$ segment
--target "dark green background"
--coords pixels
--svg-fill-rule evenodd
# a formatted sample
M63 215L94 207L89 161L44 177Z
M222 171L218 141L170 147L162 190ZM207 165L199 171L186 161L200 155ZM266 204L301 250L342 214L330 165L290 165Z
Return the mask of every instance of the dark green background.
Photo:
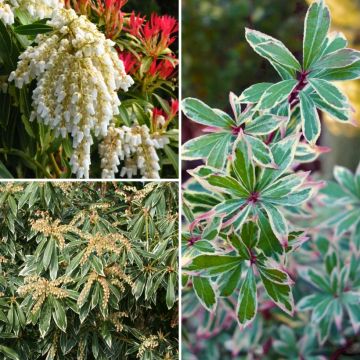
M303 23L307 5L304 0L183 0L182 6L183 12L182 35L182 94L184 98L189 96L199 98L211 106L230 111L228 103L228 97L230 90L238 96L247 87L257 82L274 81L280 78L270 64L254 52L245 40L245 27L253 28L266 33L283 41L291 51L297 55L301 54ZM183 141L198 135L200 130L191 122L184 118L183 133Z

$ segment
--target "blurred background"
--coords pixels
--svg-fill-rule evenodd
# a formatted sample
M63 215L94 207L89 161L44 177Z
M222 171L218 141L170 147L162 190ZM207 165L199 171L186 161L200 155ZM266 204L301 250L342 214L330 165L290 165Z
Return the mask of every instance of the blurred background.
M230 90L239 96L246 87L258 82L274 82L279 80L278 75L268 62L256 54L247 43L245 39L245 27L254 28L281 40L300 59L302 51L302 38L304 18L308 5L304 0L183 0L182 44L182 97L197 97L209 105L230 112L228 98ZM315 169L320 170L325 178L331 177L333 166L337 164L355 169L360 159L360 129L349 125L340 125L329 119L323 119L324 130L319 144L333 148L331 152L320 157L320 162L315 163ZM345 32L351 47L360 48L360 0L325 0L332 12L332 30ZM360 81L354 81L340 85L348 95L356 111L354 116L360 126ZM200 126L183 117L182 141L186 141L202 134ZM186 169L193 167L197 162L185 162L183 166L183 179L187 178Z
M179 5L177 0L146 0L148 1L140 0L131 0L124 6L124 10L129 12L133 10L140 13L149 15L153 12L160 14L167 14L178 18Z

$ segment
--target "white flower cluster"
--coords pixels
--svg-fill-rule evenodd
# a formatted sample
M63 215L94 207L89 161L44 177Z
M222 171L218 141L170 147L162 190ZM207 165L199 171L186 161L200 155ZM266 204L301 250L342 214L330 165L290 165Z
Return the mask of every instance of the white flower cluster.
M65 5L62 0L10 0L14 8L18 8L22 10L27 10L30 15L35 19L42 19L51 17L54 10L61 8Z
M33 93L33 111L31 121L36 118L54 130L56 135L66 137L67 133L72 135L73 141L74 154L71 160L72 169L78 178L89 176L90 158L90 148L93 142L92 135L99 137L107 137L108 127L114 116L118 114L120 101L116 92L120 89L126 91L133 83L132 78L126 74L123 62L119 58L113 47L114 43L106 38L85 16L78 16L73 10L61 9L54 11L52 20L46 23L54 28L53 32L36 36L36 46L30 47L21 55L16 71L10 75L9 81L15 80L15 85L19 88L37 78L37 86Z
M9 4L7 4L4 0L0 0L0 20L6 25L12 25L14 22L14 15L12 10Z
M160 178L159 171L160 170L159 159L156 150L164 147L169 141L168 137L157 135L151 135L147 125L136 125L130 128L125 126L118 128L111 126L107 135L99 146L99 153L101 158L102 178L113 178L119 170L119 166L122 160L125 165L121 168L120 177L126 176L131 178L139 173L145 178L156 179Z

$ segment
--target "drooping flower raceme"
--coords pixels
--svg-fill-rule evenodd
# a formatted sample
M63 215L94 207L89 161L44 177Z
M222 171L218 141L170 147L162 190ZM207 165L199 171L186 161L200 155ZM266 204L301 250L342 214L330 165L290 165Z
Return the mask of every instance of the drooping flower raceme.
M27 10L32 17L36 19L42 19L51 17L54 10L62 8L64 5L63 0L11 0L10 1L14 8L18 8L22 10Z
M150 134L149 128L145 125L136 125L130 128L125 126L118 128L111 126L107 135L99 146L99 152L102 159L101 165L103 178L112 178L119 170L120 161L124 161L124 165L120 171L120 176L126 176L130 178L137 175L139 171L144 178L158 179L160 177L159 172L160 169L159 160L156 150L164 148L165 145L169 143L169 138L155 134Z
M8 25L12 25L14 22L14 15L12 10L10 6L5 1L1 0L0 1L0 20L3 21L4 24Z
M114 43L108 39L84 16L77 16L74 10L61 9L54 11L52 20L47 23L55 29L52 33L38 35L35 40L37 45L28 48L20 57L17 69L10 76L9 81L15 80L16 87L22 88L24 84L30 83L33 79L37 79L37 86L33 93L33 112L30 120L36 119L54 130L56 135L64 137L68 134L72 135L74 152L71 161L72 171L80 178L89 176L90 158L90 147L93 143L92 136L103 137L108 134L108 127L114 116L118 114L120 102L118 97L117 90L121 89L126 92L133 83L132 78L126 74L123 63L113 48Z

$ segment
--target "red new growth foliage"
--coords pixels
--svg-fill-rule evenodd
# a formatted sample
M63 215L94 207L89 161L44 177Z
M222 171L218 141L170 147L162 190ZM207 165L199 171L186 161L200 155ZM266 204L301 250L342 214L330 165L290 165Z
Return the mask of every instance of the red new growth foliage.
M131 74L131 75L135 73L136 73L140 66L140 64L138 60L132 53L128 52L120 52L119 54L119 58L123 61L125 68L126 73Z
M150 21L145 21L145 19L132 13L130 17L129 24L126 30L131 34L137 37L143 45L146 51L148 56L156 57L165 53L169 46L176 40L176 36L172 36L178 31L178 23L176 19L170 16L166 15L161 16L154 13L151 16Z
M153 76L159 76L161 79L165 80L171 78L174 72L175 68L175 64L169 60L165 59L166 60L161 60L154 59L151 65L149 70L149 74ZM176 59L174 55L170 56L175 59Z

